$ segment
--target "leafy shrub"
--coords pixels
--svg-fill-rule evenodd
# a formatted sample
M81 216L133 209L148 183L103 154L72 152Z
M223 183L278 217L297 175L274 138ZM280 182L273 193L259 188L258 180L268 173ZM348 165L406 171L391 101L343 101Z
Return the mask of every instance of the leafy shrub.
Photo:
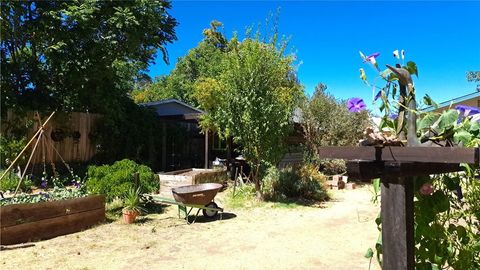
M134 174L139 172L139 180L140 188L142 193L154 192L158 191L160 187L160 183L158 179L149 167L142 165L140 165L131 160L126 159L116 162L112 165L94 166L90 166L88 170L88 178L86 182L87 189L90 193L97 194L105 194L107 201L111 201L117 197L123 197L135 185Z
M22 150L25 147L26 143L24 138L20 138L18 139L10 135L2 134L1 133L0 140L0 154L1 158L0 160L0 164L2 168L9 166L11 163L17 156ZM22 156L21 161L25 160Z
M16 174L10 172L1 180L0 181L0 190L3 191L15 191L16 188L20 179ZM23 192L30 192L32 185L33 187L33 183L28 177L23 180L19 190ZM0 175L3 175L4 171L0 171Z
M320 169L324 174L328 175L332 175L341 174L345 172L346 172L346 164L344 160L338 159L334 159L330 160L320 160L319 165L320 163Z
M272 200L303 199L307 200L322 201L328 199L328 195L326 191L324 183L325 183L326 179L324 175L320 173L316 167L312 165L304 165L301 167L296 169L288 168L280 170L274 167L269 168L266 175L263 180L264 181L263 192L265 199Z

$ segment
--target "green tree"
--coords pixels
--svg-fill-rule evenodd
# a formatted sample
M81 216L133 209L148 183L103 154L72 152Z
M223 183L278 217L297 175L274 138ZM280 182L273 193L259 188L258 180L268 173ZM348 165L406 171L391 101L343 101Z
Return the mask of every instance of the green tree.
M466 73L466 75L467 81L472 82L480 82L480 71L470 71Z
M344 102L338 100L333 96L327 92L327 86L320 82L315 88L315 92L311 98L306 100L302 106L302 123L305 136L307 148L312 156L317 158L317 148L321 146L352 146L358 144L358 140L362 138L362 134L366 127L370 124L368 112L364 111L359 113L353 113L349 112Z
M257 192L260 192L260 173L265 167L278 162L284 149L284 138L292 127L291 122L294 109L298 105L298 101L303 94L303 89L297 80L293 64L295 59L293 55L285 55L286 42L276 42L275 38L269 43L260 42L258 35L254 38L247 38L240 43L234 37L228 45L232 48L223 62L220 80L224 90L220 92L211 91L218 94L223 93L221 97L217 99L218 104L211 119L221 134L233 136L235 142L243 146L242 153L252 166Z
M144 80L146 67L152 62L158 49L163 55L164 62L168 62L166 45L177 39L174 31L177 21L167 13L171 6L169 1L161 0L146 1L142 0L128 1L74 1L1 1L1 34L0 51L2 62L1 79L3 108L10 108L20 105L34 109L88 110L102 113L116 111L118 99L124 97L131 89L136 81Z
M204 38L196 47L192 49L183 57L179 58L175 67L169 75L157 78L154 83L148 85L142 89L137 89L131 93L135 102L140 103L148 102L170 98L176 98L194 106L200 105L193 95L196 83L203 78L216 78L222 71L221 63L229 49L227 40L221 31L222 23L214 20L210 24L210 28L203 30Z

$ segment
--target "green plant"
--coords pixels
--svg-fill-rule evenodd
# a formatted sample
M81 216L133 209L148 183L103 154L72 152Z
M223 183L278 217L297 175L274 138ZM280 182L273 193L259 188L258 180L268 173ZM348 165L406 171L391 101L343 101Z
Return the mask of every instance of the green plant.
M22 193L13 198L5 198L0 200L0 205L5 205L25 203L35 203L53 201L63 200L84 197L88 195L84 189L80 188L54 188L53 190L46 192L42 192L38 194L26 194Z
M96 194L105 194L108 202L112 201L116 197L123 197L130 189L135 187L136 183L135 184L134 174L138 172L139 178L139 183L140 191L144 193L155 192L159 190L160 184L158 179L149 167L135 163L136 162L126 159L118 161L111 165L95 166L90 166L88 170L88 177L86 183L87 190L91 193Z
M414 209L415 269L427 270L440 269L480 269L480 226L478 200L480 196L480 185L476 179L480 172L479 168L463 164L463 172L418 177L414 177ZM380 110L384 115L379 127L381 131L392 133L395 138L403 143L408 140L408 144L413 143L417 140L422 143L433 144L440 146L457 146L480 147L480 112L479 108L462 105L457 105L455 109L449 108L441 112L434 111L424 112L415 110L415 88L410 76L414 74L418 76L417 65L413 62L409 62L403 67L397 64L395 69L389 65L385 71L381 72L375 58L379 54L373 54L367 58L361 53L363 60L372 64L379 72L380 77L386 81L386 86L379 89L375 99L381 100ZM375 245L375 251L370 247L365 256L371 259L376 254L379 263L382 264L382 242L380 238ZM378 201L380 189L380 182L377 178L374 182L374 202ZM417 129L414 133L410 128L415 125L407 125L406 121L417 118ZM438 109L438 107L427 94L424 98L424 103ZM367 85L372 86L367 82L365 72L361 69L361 78ZM376 219L377 228L381 231L382 217Z
M129 211L139 213L146 212L146 209L141 205L143 205L140 197L141 192L141 188L140 187L136 189L130 188L123 198L123 202L124 208L123 206L123 211Z
M327 175L331 175L342 174L346 172L346 162L343 160L335 159L327 160L323 159L318 162L319 164L320 169L323 173Z
M13 192L17 188L20 178L15 174L11 172L10 172L1 180L0 181L0 190L3 191L9 191ZM22 182L20 186L19 190L23 192L28 192L30 191L32 186L33 186L33 182L27 177L25 177ZM3 171L0 171L0 175L3 175Z
M326 179L324 175L320 173L314 165L308 164L298 168L288 168L279 170L274 167L269 168L265 177L264 178L263 194L265 199L277 201L293 200L323 201L328 199L328 194L325 187L325 183Z
M25 139L23 138L18 139L12 136L2 133L0 136L0 164L1 168L5 168L10 165L26 145ZM23 161L26 159L22 156L21 161Z

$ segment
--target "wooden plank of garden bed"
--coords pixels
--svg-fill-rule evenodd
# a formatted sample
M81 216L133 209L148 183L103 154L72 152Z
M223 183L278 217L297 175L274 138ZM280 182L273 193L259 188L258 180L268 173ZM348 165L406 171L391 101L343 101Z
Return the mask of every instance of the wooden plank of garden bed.
M443 147L395 147L391 146L383 147L375 147L371 146L361 147L318 147L320 158L330 158L352 160L366 160L389 161L425 162L434 163L451 163L456 164L460 163L479 164L479 148Z
M31 222L8 227L1 228L1 235L0 239L2 245L16 244L43 239L49 239L58 236L80 231L99 223L105 221L105 209L102 208L73 214L65 215L58 217Z
M105 204L105 197L102 195L95 195L91 196L66 200L47 202L24 204L17 204L2 206L0 213L0 227L2 228L24 223L33 222L46 219L58 217L66 215L73 214L95 209L104 208Z

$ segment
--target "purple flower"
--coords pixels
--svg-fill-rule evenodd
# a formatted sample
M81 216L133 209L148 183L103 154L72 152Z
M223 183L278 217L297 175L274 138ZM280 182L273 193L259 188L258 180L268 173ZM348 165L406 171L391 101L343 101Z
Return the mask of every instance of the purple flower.
M43 177L40 185L41 187L42 188L44 189L47 188L47 184L48 184L47 180L44 178Z
M352 98L347 101L347 107L350 112L358 113L366 108L366 106L362 98Z
M458 201L461 201L463 197L463 195L462 190L460 186L458 186L457 189L457 193Z
M367 61L372 63L376 63L376 58L381 54L378 52L376 52L366 57L365 58L363 62L367 62Z
M76 179L73 179L71 182L74 187L76 188L80 188L81 184L79 180L78 182Z
M458 110L460 115L464 117L467 117L472 115L479 114L480 112L480 111L478 108L474 107L472 107L464 105L458 105L454 108L457 110Z
M389 115L389 118L392 120L394 120L398 118L398 114L393 113Z
M378 92L375 96L374 99L375 102L378 98L380 98L382 94L382 90L381 90L379 91Z

